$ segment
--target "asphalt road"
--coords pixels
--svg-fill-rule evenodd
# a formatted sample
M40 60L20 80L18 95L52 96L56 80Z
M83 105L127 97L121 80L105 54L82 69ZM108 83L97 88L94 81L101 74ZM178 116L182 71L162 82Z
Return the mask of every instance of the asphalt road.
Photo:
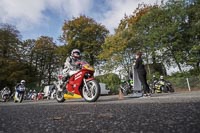
M54 100L32 101L25 101L22 103L7 102L7 103L0 102L0 133L78 133L76 132L85 133L200 133L200 91L196 91L194 92L189 92L162 94L155 94L150 98L124 98L123 100L119 100L117 95L113 96L101 96L97 102L93 103L88 103L81 99L75 99L66 101L63 103L58 103Z

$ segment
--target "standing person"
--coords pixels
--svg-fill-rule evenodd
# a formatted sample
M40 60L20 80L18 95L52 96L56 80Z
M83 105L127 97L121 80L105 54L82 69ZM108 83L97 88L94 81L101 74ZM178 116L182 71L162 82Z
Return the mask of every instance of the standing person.
M147 83L147 79L146 77L147 73L145 69L145 67L143 63L142 54L142 52L138 52L136 55L136 61L134 66L134 70L135 68L138 74L139 80L140 80L144 90L144 92L143 96L150 96L150 89L148 84Z

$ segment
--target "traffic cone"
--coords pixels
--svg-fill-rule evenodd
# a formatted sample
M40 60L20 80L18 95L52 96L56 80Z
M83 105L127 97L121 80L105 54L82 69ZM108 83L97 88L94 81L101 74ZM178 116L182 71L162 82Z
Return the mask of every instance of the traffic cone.
M118 98L120 100L124 99L124 96L121 90L122 89L119 89L119 93Z

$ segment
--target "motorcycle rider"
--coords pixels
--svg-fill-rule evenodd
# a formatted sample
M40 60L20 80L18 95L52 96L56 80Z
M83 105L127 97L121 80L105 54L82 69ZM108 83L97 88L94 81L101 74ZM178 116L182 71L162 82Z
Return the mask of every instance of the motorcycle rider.
M164 76L161 75L159 80L162 81L164 81L165 83Z
M15 97L17 101L19 101L18 94L19 89L21 88L25 88L25 80L21 80L21 82L16 85L15 89L16 93L15 91Z
M79 49L74 49L71 51L71 55L68 57L67 57L65 62L64 65L63 73L64 77L63 78L63 82L62 87L65 87L65 84L68 82L66 82L69 78L71 76L80 70L80 67L78 63L76 62L79 62L81 59L81 53Z
M155 86L155 83L158 82L158 79L154 74L152 80L153 86Z

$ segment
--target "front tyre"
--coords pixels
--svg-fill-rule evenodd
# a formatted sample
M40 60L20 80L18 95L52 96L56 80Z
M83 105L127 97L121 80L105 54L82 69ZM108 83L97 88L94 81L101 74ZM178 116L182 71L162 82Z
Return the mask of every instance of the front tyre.
M170 86L169 88L169 92L173 93L174 92L175 92L174 88Z
M160 88L162 92L167 93L168 91L166 86L161 86Z
M6 102L6 96L3 96L3 102Z
M127 97L128 93L131 93L127 91L131 89L130 88L129 84L125 83L125 84L120 85L121 92L122 92L125 97L126 95Z
M56 97L57 102L59 102L60 103L65 101L64 96L64 92L62 91L57 91L56 94L55 99Z
M99 98L101 91L101 89L99 83L95 80L90 80L92 81L87 81L87 84L86 82L88 89L87 91L86 85L83 86L82 91L82 95L85 100L85 101L90 102L94 102Z
M23 101L24 93L20 93L22 94L19 94L19 102L21 103Z

